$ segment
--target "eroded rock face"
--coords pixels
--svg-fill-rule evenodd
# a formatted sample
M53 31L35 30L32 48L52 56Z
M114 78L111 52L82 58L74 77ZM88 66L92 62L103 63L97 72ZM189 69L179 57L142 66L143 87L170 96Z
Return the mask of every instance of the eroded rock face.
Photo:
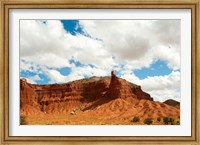
M41 113L39 104L38 103L37 101L36 103L37 94L35 90L31 84L27 83L28 82L24 79L20 79L20 108L22 112L23 115L23 113L28 114L36 114ZM30 110L27 108L33 108L35 109L30 109Z
M36 106L41 111L47 113L62 113L69 112L74 109L81 109L86 103L94 101L99 98L107 96L107 92L109 88L109 83L108 78L102 78L102 79L95 77L93 77L93 78L76 81L64 84L39 85L36 85L27 83L25 79L21 79L20 89L21 105L21 111L24 112L24 105Z
M130 83L123 79L119 78L116 76L114 71L112 71L111 74L111 80L109 88L109 96L113 98L120 98L124 99L130 97L138 99L143 99L152 100L153 102L153 98L151 98L149 94L142 91L141 87L135 84Z
M32 111L25 111L28 110L37 110L33 112L54 113L63 113L70 112L77 109L83 109L89 103L94 102L100 99L105 98L114 99L118 98L125 99L130 97L136 99L140 99L153 100L150 95L142 91L140 86L130 83L123 79L117 77L114 72L115 71L111 72L112 77L93 77L88 79L84 79L67 83L61 84L40 85L36 85L27 83L25 79L20 79L20 101L21 113L32 114ZM34 107L36 109L30 109Z

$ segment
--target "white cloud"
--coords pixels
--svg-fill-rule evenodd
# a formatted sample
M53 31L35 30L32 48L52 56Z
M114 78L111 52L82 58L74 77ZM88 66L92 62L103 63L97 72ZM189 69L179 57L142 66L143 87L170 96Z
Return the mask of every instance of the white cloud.
M20 59L20 71L28 71L36 73L40 72L40 67L39 66L34 64L31 62L24 61L23 59Z
M176 47L177 46L171 47L172 46L167 46L161 45L163 46L158 46L158 47L153 49L153 54L154 52L155 57L160 58L160 59L168 62L168 67L173 69L176 70L174 69L179 69L180 67L180 52L176 50L178 49L174 47Z
M63 27L60 21L54 20L43 21L27 20L20 20L20 56L22 60L33 63L33 65L37 65L55 68L70 67L72 66L69 62L70 59L74 59L81 62L81 63L86 65L91 63L96 66L101 67L107 68L112 66L115 64L110 53L107 52L101 41L95 40L80 34L74 36L66 32Z
M72 81L78 79L76 78L80 79L90 76L106 76L110 75L110 71L104 70L106 69L97 68L93 68L90 66L85 66L81 67L74 67L72 68L72 72L67 76L65 77L65 81Z
M155 101L158 101L163 102L168 99L173 99L179 101L180 101L180 72L178 71L173 71L168 75L160 76L156 76L148 77L142 80L137 77L132 71L126 68L126 69L119 71L121 72L121 76L120 77L125 79L128 81L141 86L143 90L151 95L151 97L153 97Z
M42 79L38 76L40 75L35 75L33 76L27 77L24 79L28 80L26 81L32 84L38 84L35 82L41 80Z
M163 102L164 101L168 99L173 99L179 101L180 101L180 72L178 71L172 71L172 73L168 75L162 76L158 76L148 77L142 80L141 80L132 74L128 74L128 73L121 76L124 78L131 81L133 83L140 85L144 91L149 93L154 99L154 100Z
M126 74L122 74L121 77L122 78L129 81L130 82L134 83L135 84L139 84L137 83L141 80L132 73L131 74L125 73Z
M72 67L71 73L68 75L67 76L63 75L57 70L44 68L43 71L44 74L47 75L50 80L49 84L50 83L61 83L77 80L82 79L89 76L106 76L110 75L110 71L107 71L103 69L99 68L94 68L90 66L85 66L81 67Z
M180 72L174 71L169 75L165 76L159 76L149 77L143 80L141 80L132 73L134 69L140 69L144 67L149 67L156 60L160 59L166 62L170 68L175 70L180 68L180 20L98 20L81 20L79 25L90 37L80 34L72 35L65 30L61 22L57 20L40 21L30 20L20 20L20 70L33 72L37 75L28 80L35 83L38 74L44 74L49 78L51 83L60 83L80 79L86 76L105 76L110 75L110 70L115 70L121 73L121 77L136 84L140 84L145 91L149 92L152 96L158 100L162 100L168 98L173 98L177 100L180 98L179 95ZM69 75L65 76L60 73L57 68L70 67L71 71ZM84 65L81 67L69 62L72 59L79 62ZM94 67L90 67L91 63Z
M81 34L77 34L76 36L66 32L60 21L54 20L43 21L27 20L20 20L20 53L21 59L35 64L36 65L41 65L49 67L58 68L70 66L69 60L74 59L85 65L91 64L91 63L97 67L110 69L119 64L127 64L132 66L132 69L139 69L143 67L148 67L157 59L161 59L167 62L169 67L176 69L180 67L180 24L179 20L162 20L158 21L152 20L81 20L80 25L86 33L87 33L94 38L91 38ZM99 39L92 39L97 38Z
M170 89L166 90L168 89L165 89L161 90L156 90L148 92L148 93L152 94L151 95L154 99L154 101L158 101L163 102L169 99L172 99L180 102L180 93L179 89Z
M89 21L85 20L81 20L80 25L86 33L95 38L101 39L104 43L107 48L116 58L117 63L132 64L134 69L135 68L147 67L156 59L161 59L167 62L171 68L180 68L180 20L95 20ZM171 49L159 49L159 46L171 47Z
M59 21L53 20L55 21L45 21L46 23L42 22L44 21L26 20L21 20L20 23L20 53L21 57L28 56L32 56L40 54L48 53L52 51L53 51L54 54L58 54L59 52L59 48L61 48L66 44L62 41L65 33L64 29Z
M145 79L141 81L141 85L145 88L146 91L157 90L170 89L179 88L180 86L180 72L178 71L172 71L172 73L168 75L162 76L158 76L148 77Z
M47 69L45 73L50 79L50 83L58 83L66 81L65 80L65 76L62 75L59 71L55 70L53 70Z

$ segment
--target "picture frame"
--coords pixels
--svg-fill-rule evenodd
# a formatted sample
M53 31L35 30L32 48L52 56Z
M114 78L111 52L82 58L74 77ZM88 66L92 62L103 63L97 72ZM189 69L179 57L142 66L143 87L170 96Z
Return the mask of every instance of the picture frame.
M199 86L200 80L199 73L200 66L199 58L200 60L199 35L199 0L193 0L189 1L185 0L177 1L137 1L133 0L129 1L113 0L98 0L94 2L89 0L85 1L77 1L69 0L65 1L61 0L52 1L44 0L32 0L28 1L12 0L14 1L6 0L1 0L1 38L0 61L1 71L0 75L1 79L0 89L1 109L0 115L1 129L1 144L29 144L33 143L40 144L83 144L81 145L88 144L148 144L146 143L153 144L199 144L200 137L199 133L200 127L199 128L200 102L200 95ZM9 70L9 10L12 9L74 9L72 8L83 9L118 9L120 12L120 9L190 9L192 16L191 26L192 42L192 69L192 85L191 87L192 91L192 106L191 127L192 131L191 136L147 136L149 137L141 136L61 136L9 136L9 90Z

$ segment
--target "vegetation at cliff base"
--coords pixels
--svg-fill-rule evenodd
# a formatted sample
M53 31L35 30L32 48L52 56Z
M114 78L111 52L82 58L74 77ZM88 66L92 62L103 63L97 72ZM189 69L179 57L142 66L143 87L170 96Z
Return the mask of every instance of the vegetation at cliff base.
M144 124L145 124L149 125L152 124L153 120L152 122L152 118L147 118L144 120Z

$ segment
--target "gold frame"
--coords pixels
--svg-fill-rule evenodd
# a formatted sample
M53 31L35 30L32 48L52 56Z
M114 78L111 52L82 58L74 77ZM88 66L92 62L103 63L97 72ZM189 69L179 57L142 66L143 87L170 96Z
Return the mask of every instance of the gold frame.
M199 124L200 120L199 118L200 114L200 73L200 52L199 41L200 43L199 34L199 15L200 11L199 7L200 1L198 0L159 0L155 1L151 0L143 0L139 1L135 0L98 0L94 1L90 0L83 1L79 0L73 1L75 0L58 0L54 1L48 0L31 0L27 1L23 0L1 0L1 24L0 59L0 97L1 103L0 108L1 136L1 144L10 144L14 143L21 144L21 143L26 144L36 143L37 144L51 144L49 143L58 144L121 144L184 144L200 144ZM9 29L8 28L9 22L8 17L9 13L9 9L13 8L97 8L124 8L128 9L133 8L142 8L146 9L153 8L158 8L165 9L170 8L187 9L191 9L192 13L192 79L192 136L188 137L178 136L180 137L172 137L168 136L164 137L117 137L109 136L111 137L77 137L41 137L9 136L8 131L9 127L8 122L9 121L8 114L8 75L8 67L9 63L8 58L9 58L8 53L9 48L8 43L9 39L8 34Z

